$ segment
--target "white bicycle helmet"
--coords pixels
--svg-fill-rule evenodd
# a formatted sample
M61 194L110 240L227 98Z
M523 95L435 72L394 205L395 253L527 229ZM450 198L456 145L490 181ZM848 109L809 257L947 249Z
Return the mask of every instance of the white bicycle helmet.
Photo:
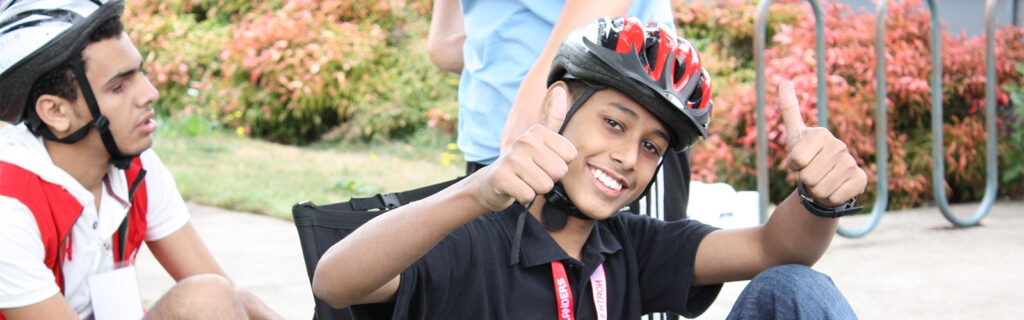
M101 114L92 90L85 75L81 52L88 43L88 37L107 20L120 17L124 10L123 0L0 0L0 120L12 123L27 121L30 129L48 140L71 144L83 139L93 127L101 134L104 145L111 157L111 162L120 168L126 168L136 155L122 155L109 131L109 120ZM32 87L42 75L65 63L69 63L93 117L92 123L81 128L67 137L58 139L35 117L28 117L27 108L33 107L34 101L28 101Z

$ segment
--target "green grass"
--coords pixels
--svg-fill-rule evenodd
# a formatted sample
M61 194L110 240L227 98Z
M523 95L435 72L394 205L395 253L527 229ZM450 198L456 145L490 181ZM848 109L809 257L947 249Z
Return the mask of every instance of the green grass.
M242 137L191 117L162 123L157 133L153 147L174 176L179 190L186 200L229 209L267 214L290 219L292 204L307 200L322 204L345 201L354 196L367 196L382 192L403 191L453 178L464 173L464 161L436 137L422 137L415 139L416 143L393 142L381 145L341 145L324 143L303 147L283 145Z

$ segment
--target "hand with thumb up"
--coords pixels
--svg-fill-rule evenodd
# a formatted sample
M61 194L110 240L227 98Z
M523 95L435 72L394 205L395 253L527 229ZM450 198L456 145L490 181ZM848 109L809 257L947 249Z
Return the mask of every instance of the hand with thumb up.
M786 129L786 145L789 153L786 159L789 169L798 173L800 181L804 183L808 195L817 203L826 207L834 207L844 203L863 192L867 182L866 174L857 164L844 142L836 138L828 129L820 127L807 127L803 121L792 84L787 81L779 85L780 109Z
M536 124L515 139L502 155L492 164L480 170L475 176L482 176L477 202L489 212L502 210L516 201L524 205L530 203L536 196L545 194L553 188L555 183L568 173L568 164L577 156L577 150L573 144L558 133L565 119L568 108L568 96L565 86L556 84L549 89L545 97L544 118L540 124Z

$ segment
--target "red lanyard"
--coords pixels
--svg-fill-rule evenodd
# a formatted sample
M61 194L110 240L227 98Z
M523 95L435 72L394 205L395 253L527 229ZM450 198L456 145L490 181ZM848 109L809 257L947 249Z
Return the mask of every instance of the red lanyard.
M560 261L553 261L551 264L555 290L556 294L556 302L558 306L558 320L574 320L572 294L564 266ZM607 286L605 272L602 263L595 271L590 278L595 306L598 320L607 320Z

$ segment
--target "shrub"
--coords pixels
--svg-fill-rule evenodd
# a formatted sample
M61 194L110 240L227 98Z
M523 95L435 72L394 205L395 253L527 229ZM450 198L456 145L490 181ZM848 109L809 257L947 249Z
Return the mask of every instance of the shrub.
M317 139L321 133L339 124L350 111L349 74L367 63L376 47L383 44L384 31L373 25L361 25L345 22L339 23L329 11L321 10L320 4L310 1L289 1L279 10L259 10L246 14L238 23L220 56L225 63L220 70L223 76L239 86L231 97L242 100L239 106L228 105L220 111L227 114L235 112L235 107L242 111L243 118L252 134L286 142L303 143Z
M1000 144L1000 188L1012 197L1021 198L1024 194L1024 77L1016 83L1007 84L1005 88L1011 95L1011 102L1005 115L1000 115L1000 120L1007 124L1000 133L1000 141L1006 141ZM1024 65L1017 63L1016 68L1019 74L1024 74Z
M163 12L164 8L175 5L175 2L129 1L127 5L125 19L128 23L127 31L144 57L144 68L150 80L161 91L161 97L154 106L160 116L168 116L177 113L183 109L196 110L207 103L201 96L202 92L208 89L220 64L219 58L220 48L228 37L227 29L211 21L197 22L194 15L180 14L173 11Z
M758 0L694 0L690 2L683 0L673 0L675 21L679 34L692 41L702 54L709 46L716 43L719 50L728 50L727 55L735 58L741 68L734 68L731 70L744 70L751 71L754 66L753 55L754 34L755 30L754 20L756 17ZM780 25L793 23L799 15L803 14L796 5L804 0L780 0L774 1L766 22L766 39L772 39ZM750 73L746 79L752 79L754 74Z
M257 2L234 0L175 0L162 2L135 0L128 3L129 30L146 58L146 71L163 96L156 106L162 116L181 117L198 116L241 133L288 143L307 143L323 138L364 139L385 139L404 136L421 128L443 133L453 127L456 110L455 93L456 77L442 73L430 63L424 48L431 2L426 0L401 1L330 0L326 1L288 0Z
M889 173L892 209L921 204L931 198L930 91L928 81L931 70L929 55L930 14L920 6L921 0L910 0L892 4L887 19L887 96L889 127L887 138L890 150ZM870 177L866 199L873 199L876 174L873 120L875 92L874 65L874 15L864 12L854 13L846 5L830 3L825 5L829 112L829 125L834 134L848 144L851 152ZM945 35L943 40L944 86L944 127L948 181L951 201L964 201L978 199L984 178L984 129L981 108L984 100L983 39ZM817 123L817 107L813 20L809 5L804 5L794 25L779 25L766 52L767 113L770 177L772 181L771 198L778 202L791 192L795 177L780 165L785 152L785 134L780 115L774 107L777 103L776 87L783 80L792 81L797 91L801 109L809 125ZM751 86L728 83L722 90L716 90L716 116L712 122L713 133L706 143L695 148L694 160L695 176L708 178L707 171L741 188L753 188L756 153L755 95ZM998 31L996 43L1000 84L1014 82L1022 75L1012 64L1024 61L1023 33L1020 28L1007 27ZM1009 96L1001 91L1000 105L1005 106ZM1009 109L1001 107L1000 118L1005 118ZM1006 139L1001 139L1000 148L1007 148ZM706 29L724 28L728 26L712 25ZM1008 130L1005 123L1000 123L1001 132ZM724 90L742 90L735 94ZM785 178L789 183L777 183ZM736 15L727 11L719 14ZM706 21L723 21L710 18Z

